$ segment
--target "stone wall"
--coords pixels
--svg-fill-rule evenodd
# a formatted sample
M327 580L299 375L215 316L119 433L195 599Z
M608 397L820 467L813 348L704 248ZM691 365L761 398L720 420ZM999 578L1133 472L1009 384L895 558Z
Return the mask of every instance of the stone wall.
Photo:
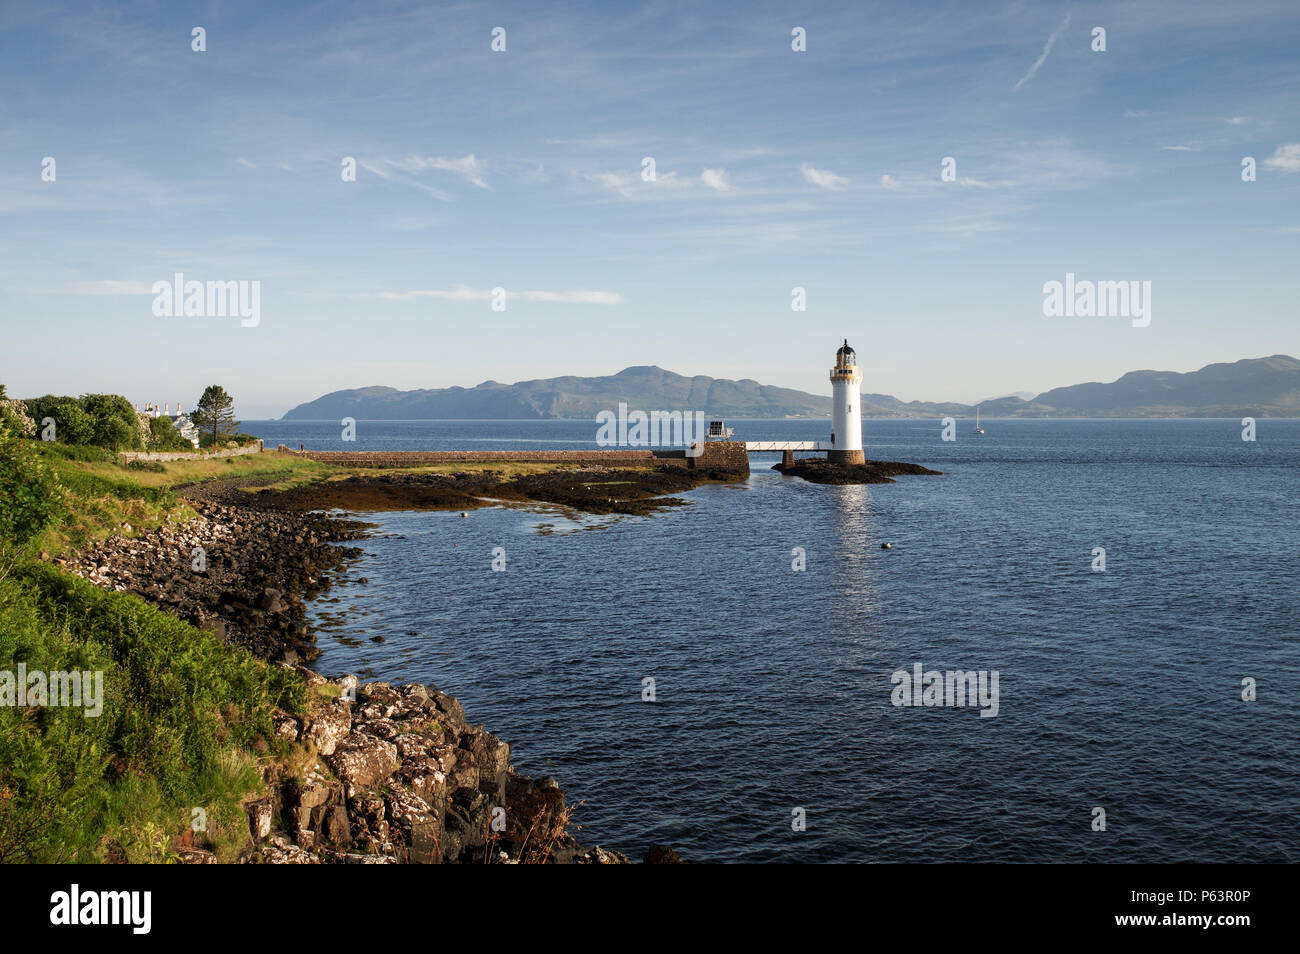
M700 455L692 458L686 458L688 467L695 469L725 470L731 472L743 474L749 474L749 463L745 443L738 441L706 441Z
M369 467L416 467L436 464L478 462L579 464L616 467L638 466L643 467L665 464L683 464L684 452L677 452L676 459L668 452L656 453L650 450L603 450L581 451L566 450L544 451L414 451L396 452L328 451L298 451L281 444L278 449L313 460L340 466Z
M194 451L148 452L124 452L120 455L126 463L135 460L148 461L158 461L162 462L173 461L231 457L262 453L264 442L259 439L252 444L237 448L212 452Z

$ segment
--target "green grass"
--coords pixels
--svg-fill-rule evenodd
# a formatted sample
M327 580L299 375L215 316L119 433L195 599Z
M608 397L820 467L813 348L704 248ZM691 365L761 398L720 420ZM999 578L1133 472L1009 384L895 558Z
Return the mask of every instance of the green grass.
M28 563L0 582L0 668L15 672L21 660L29 670L103 671L103 714L92 718L81 708L0 706L0 861L150 861L151 833L176 839L188 828L195 807L207 813L207 831L200 840L232 851L248 840L240 800L261 790L257 757L270 757L285 746L275 739L270 716L275 707L301 713L307 699L299 674L266 664L129 595L103 590L46 564Z
M112 459L77 448L41 446L32 462L15 461L8 471L15 506L25 506L37 491L57 503L52 519L27 539L0 539L0 671L16 675L21 662L29 672L102 672L103 710L97 717L76 706L0 704L0 862L160 862L174 859L177 847L191 845L212 849L221 860L232 860L251 843L242 803L263 793L262 767L298 757L274 734L271 716L276 707L300 714L310 701L303 679L294 671L268 665L129 594L103 590L35 557L42 547L57 552L114 533L184 518L188 510L163 483L146 483ZM43 461L54 474L57 487L39 484ZM192 830L195 818L205 819L202 831Z

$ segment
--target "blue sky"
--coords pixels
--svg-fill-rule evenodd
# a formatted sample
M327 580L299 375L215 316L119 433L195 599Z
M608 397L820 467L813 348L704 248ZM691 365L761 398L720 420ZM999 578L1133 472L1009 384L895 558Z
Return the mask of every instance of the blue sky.
M1135 368L1190 370L1210 362L1300 351L1296 304L1300 236L1300 7L1287 3L417 3L10 4L0 14L0 275L1 379L15 395L100 391L191 405L208 382L226 385L244 419L273 415L330 390L382 383L408 389L616 371L636 363L830 393L826 376L840 338L849 337L864 365L864 390L912 399L971 400L1117 376ZM1083 279L1152 281L1152 323L1143 329L1116 319L1043 317L1043 284L1069 272ZM261 323L245 328L235 318L155 317L150 286L180 270L188 279L261 281ZM494 313L485 294L507 288L507 310ZM1241 181L1242 157L1257 159L1257 182ZM357 181L341 181L342 158L357 159ZM957 181L940 181L940 161L955 158ZM791 311L793 287L806 288L807 311ZM206 52L190 50L194 26L206 29ZM791 50L792 28L805 28L807 52ZM1091 50L1093 27L1106 28L1106 52ZM506 52L489 48L496 26L506 28ZM642 181L642 158L654 157L657 181ZM57 160L55 182L40 178L45 156Z

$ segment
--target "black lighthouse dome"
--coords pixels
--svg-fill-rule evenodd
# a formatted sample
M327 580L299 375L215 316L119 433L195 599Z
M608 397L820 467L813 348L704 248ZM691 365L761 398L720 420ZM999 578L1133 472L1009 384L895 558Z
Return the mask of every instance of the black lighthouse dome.
M842 347L837 350L836 357L838 366L856 365L856 358L854 350L850 347L846 338Z

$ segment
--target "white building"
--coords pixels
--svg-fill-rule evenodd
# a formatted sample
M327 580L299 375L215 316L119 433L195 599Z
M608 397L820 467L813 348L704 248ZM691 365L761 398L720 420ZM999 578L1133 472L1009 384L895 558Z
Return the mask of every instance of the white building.
M829 462L847 464L860 464L865 462L862 440L860 393L862 377L854 352L845 340L843 346L836 352L836 362L829 375L833 388L831 448L826 457Z
M188 415L181 412L181 404L178 400L176 413L171 413L169 404L164 404L161 408L155 403L147 403L142 413L151 418L163 416L170 418L177 431L197 449L200 443L198 430ZM138 406L137 413L141 413Z

